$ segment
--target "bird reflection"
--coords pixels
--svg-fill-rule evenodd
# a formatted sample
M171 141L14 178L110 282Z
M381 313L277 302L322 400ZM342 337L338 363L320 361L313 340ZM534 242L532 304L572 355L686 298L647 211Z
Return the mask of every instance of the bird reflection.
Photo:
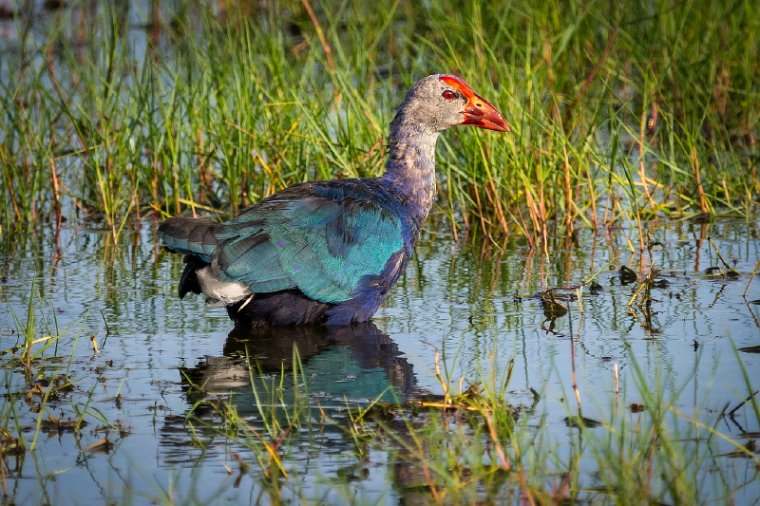
M284 445L299 451L287 452L288 464L324 470L323 462L340 475L363 479L372 465L368 460L356 458L357 441L346 427L352 423L346 406L366 406L376 400L382 402L368 419L376 416L394 427L400 437L405 437L407 427L402 418L396 420L382 403L402 404L432 395L417 385L412 365L402 356L396 343L371 322L344 327L236 328L231 331L224 345L221 356L207 356L192 367L181 369L183 386L188 403L188 416L166 416L162 432L163 460L172 465L185 464L191 459L197 467L229 454L246 463L257 462L245 446L230 446L229 440L217 440L215 426L225 433L229 426L224 421L231 407L240 419L245 420L245 431L252 431L275 446ZM421 473L415 456L402 449L388 463L391 467L390 474L403 501L430 503L431 497L425 485L431 478ZM187 429L188 422L195 428L191 433ZM241 477L246 468L240 466ZM188 441L190 433L195 440Z
M310 394L342 402L346 399L359 401L380 398L386 401L404 402L416 387L412 365L400 354L397 344L371 322L348 326L330 327L310 326L275 328L236 327L230 332L222 351L222 356L207 356L192 367L180 369L189 401L194 402L201 396L212 394L242 393L246 389L251 390L251 378L270 378L281 373L288 374L293 373L295 349L300 360L299 375L305 382L305 388Z

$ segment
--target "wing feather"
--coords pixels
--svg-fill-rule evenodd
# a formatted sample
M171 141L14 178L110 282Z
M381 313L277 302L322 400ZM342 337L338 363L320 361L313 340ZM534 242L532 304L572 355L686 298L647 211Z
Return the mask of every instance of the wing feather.
M216 238L223 240L214 252L212 265L220 279L227 281L242 281L254 292L268 292L296 288L312 299L333 303L349 300L363 277L380 274L393 254L403 248L402 223L393 212L363 195L353 196L342 191L326 193L294 194L284 192L249 209L223 226Z

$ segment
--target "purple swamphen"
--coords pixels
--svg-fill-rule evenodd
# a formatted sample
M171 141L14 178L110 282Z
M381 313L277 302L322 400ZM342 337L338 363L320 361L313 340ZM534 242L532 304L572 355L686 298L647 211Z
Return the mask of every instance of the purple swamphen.
M509 126L495 107L474 92L468 84L456 76L437 74L421 79L410 89L391 124L388 143L389 153L385 172L381 177L310 182L291 186L251 206L229 221L221 223L204 218L174 217L163 222L158 229L159 237L169 250L185 255L186 266L179 282L179 297L191 292L205 294L208 304L226 306L230 317L239 325L287 325L310 324L342 325L366 321L371 318L401 275L413 252L413 247L432 205L435 194L435 145L440 132L452 126L463 124L499 131L509 131Z

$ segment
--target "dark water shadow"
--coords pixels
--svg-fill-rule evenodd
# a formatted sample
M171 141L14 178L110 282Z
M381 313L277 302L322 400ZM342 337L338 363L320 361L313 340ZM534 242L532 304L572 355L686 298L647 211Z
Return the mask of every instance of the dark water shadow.
M198 392L221 394L234 390L251 389L251 377L268 377L272 375L293 373L294 357L298 357L298 372L307 383L306 390L312 395L340 400L371 400L381 396L385 400L403 402L415 390L415 379L412 366L401 354L396 343L372 323L335 327L248 328L234 327L223 346L221 356L206 356L193 367L181 368L182 377L191 401L196 401ZM392 399L383 393L392 393Z
M160 444L165 464L192 467L224 452L226 445L209 444L217 438L231 409L253 430L265 432L274 416L284 428L296 422L298 430L289 434L297 439L309 442L330 452L339 452L350 448L352 443L341 426L349 422L348 411L367 406L376 401L393 405L401 404L418 395L416 378L411 364L402 356L396 343L372 323L344 327L234 328L229 334L218 356L203 356L194 366L178 368L187 407L184 415L168 414L163 418ZM245 456L249 450L240 446L235 450ZM189 431L188 425L203 429ZM192 447L205 449L187 452ZM325 416L333 421L325 424Z

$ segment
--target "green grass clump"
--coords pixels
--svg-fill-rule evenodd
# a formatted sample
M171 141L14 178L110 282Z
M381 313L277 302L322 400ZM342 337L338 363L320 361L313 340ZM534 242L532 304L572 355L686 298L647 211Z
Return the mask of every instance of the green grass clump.
M382 172L388 124L408 85L431 72L458 72L502 111L515 130L506 136L460 129L446 135L439 152L442 203L454 227L476 228L492 236L517 231L535 242L547 237L550 227L602 226L644 221L653 216L688 216L754 212L760 187L755 149L760 108L758 66L760 20L751 1L531 3L499 2L395 2L389 5L346 0L341 2L281 1L254 9L247 3L190 1L152 4L149 10L117 2L77 3L44 15L26 11L3 23L12 35L2 41L0 69L0 178L2 235L45 219L80 218L107 226L116 239L131 221L158 214L222 209L231 213L293 182L348 176L372 176Z

